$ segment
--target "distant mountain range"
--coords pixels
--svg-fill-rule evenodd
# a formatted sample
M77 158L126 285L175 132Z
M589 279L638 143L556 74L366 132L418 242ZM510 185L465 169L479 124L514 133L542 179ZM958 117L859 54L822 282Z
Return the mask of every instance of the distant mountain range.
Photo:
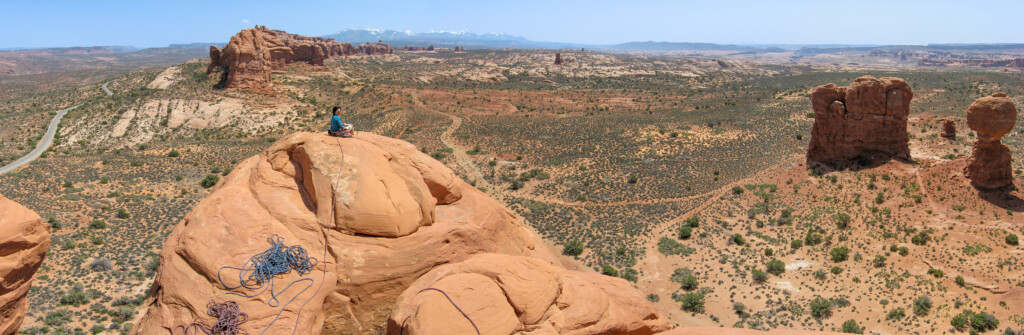
M559 42L546 42L529 40L523 37L506 34L478 34L466 31L430 31L423 33L415 33L411 31L404 31L377 29L346 29L336 33L323 36L342 42L347 42L353 44L382 41L391 44L396 47L408 46L423 47L429 46L453 48L459 46L469 49L520 48L527 49L559 49L570 48L575 49L584 48L606 50L620 50L681 51L685 50L696 51L720 50L749 52L780 52L785 50L781 48L772 46L750 46L724 45L708 43L651 42L633 42L610 45L601 45Z

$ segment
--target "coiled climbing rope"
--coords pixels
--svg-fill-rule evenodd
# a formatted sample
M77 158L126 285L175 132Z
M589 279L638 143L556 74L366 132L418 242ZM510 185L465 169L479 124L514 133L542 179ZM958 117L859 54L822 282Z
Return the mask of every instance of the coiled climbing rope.
M239 326L248 320L248 315L240 311L239 307L235 301L228 301L221 303L215 303L212 301L207 304L207 315L217 318L218 321L212 326L206 324L197 318L191 324L176 327L175 329L181 328L184 335L197 335L201 332L207 335L237 335L241 334L248 335L246 331L242 330Z
M284 244L284 238L275 234L267 239L271 243L271 247L259 254L253 256L241 267L225 266L218 270L218 278L223 286L229 290L241 288L259 291L251 295L246 295L235 292L226 293L249 298L257 296L269 290L271 298L268 302L268 306L275 307L281 305L281 309L270 323L260 334L264 333L273 325L283 312L284 308L312 286L314 281L310 278L301 278L293 281L279 291L275 291L275 280L276 276L288 273L293 270L301 276L310 273L318 261L314 258L310 258L305 249L298 245L288 246ZM277 297L299 282L309 282L306 286L283 305ZM239 270L239 285L232 286L225 283L220 273L225 269Z

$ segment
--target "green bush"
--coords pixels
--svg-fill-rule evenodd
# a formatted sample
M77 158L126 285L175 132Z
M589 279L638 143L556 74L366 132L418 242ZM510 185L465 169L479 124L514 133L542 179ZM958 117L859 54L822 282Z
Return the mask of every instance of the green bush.
M217 175L213 174L208 174L200 183L200 185L204 188L209 188L214 186L218 183L220 178Z
M884 266L887 259L885 256L879 255L877 256L876 256L872 262L875 267L880 267Z
M622 271L621 276L622 278L634 283L638 281L638 271L634 269L630 268L627 268Z
M843 323L841 328L843 333L856 334L863 334L864 329L858 325L856 321L851 319Z
M562 253L565 255L574 256L581 255L584 249L584 246L582 242L578 240L571 240L564 245Z
M698 288L699 284L698 280L689 269L677 268L671 276L670 280L679 284L680 284L681 288L687 291L691 291Z
M686 220L686 224L687 226L695 228L699 226L700 221L699 217L690 217Z
M785 272L785 263L777 259L773 259L766 264L766 271L774 275L779 276Z
M103 229L107 228L107 224L104 220L97 219L90 222L88 227L91 229Z
M703 293L692 292L680 295L677 300L682 303L681 308L682 310L692 312L703 312L704 308L705 301L705 297Z
M791 241L790 245L792 249L798 249L802 247L803 245L803 240L799 239L795 239Z
M1014 234L1010 234L1005 237L1005 243L1015 246L1019 244L1018 237L1018 236Z
M811 301L809 306L812 316L819 319L826 318L832 315L832 302L828 300L821 297L818 297Z
M690 238L692 234L693 228L689 226L682 226L677 230L677 234L679 239L688 239Z
M847 228L849 224L851 220L851 219L849 215L845 213L839 213L833 216L837 226L841 229Z
M927 315L930 311L932 304L930 297L926 296L920 296L913 301L913 309L915 314L921 316Z
M601 268L601 273L605 275L614 277L618 277L618 270L613 267L609 265L603 265Z
M844 261L848 259L848 255L850 251L847 247L840 247L838 248L833 248L830 252L831 258L833 262L840 262Z
M731 236L729 241L737 245L742 246L746 244L745 238L740 234L736 233L738 234L734 234Z
M887 315L886 320L900 320L905 317L905 312L903 308L897 308L895 309L890 311Z
M754 282L759 283L763 283L767 281L767 274L764 272L760 270L753 270L752 273L752 278Z
M180 153L176 150L170 150L172 151L168 152L167 156L172 158L181 156L180 155Z
M962 287L965 286L965 279L961 276L956 276L954 280L957 285Z
M647 299L648 301L656 303L660 301L660 296L659 296L656 294L652 293L647 295Z
M122 219L127 219L131 217L131 215L124 209L118 209L118 213L117 213L116 217Z
M679 255L686 256L694 253L696 250L692 248L686 246L668 237L662 237L658 243L658 249L662 254L667 255Z

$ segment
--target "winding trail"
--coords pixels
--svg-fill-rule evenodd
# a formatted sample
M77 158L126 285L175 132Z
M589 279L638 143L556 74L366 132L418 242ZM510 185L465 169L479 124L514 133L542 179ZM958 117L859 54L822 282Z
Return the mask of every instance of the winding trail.
M17 160L7 165L0 168L0 174L4 174L17 169L33 161L38 158L49 148L53 141L59 124L62 118L69 112L83 105L79 104L74 106L59 110L56 115L51 121L43 137L37 145L35 149ZM108 81L100 87L106 93L108 97L113 96L113 92L108 89L107 85L113 81Z
M78 108L81 104L73 106L58 111L56 116L52 119L43 137L37 145L35 149L26 155L0 169L0 174L4 174L19 168L33 161L41 156L49 147L51 145L61 119L70 111Z

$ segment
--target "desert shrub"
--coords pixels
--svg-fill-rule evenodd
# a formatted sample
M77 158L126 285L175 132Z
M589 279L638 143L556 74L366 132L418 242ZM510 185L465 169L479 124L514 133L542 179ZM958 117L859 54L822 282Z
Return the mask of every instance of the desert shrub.
M681 255L686 256L691 254L695 252L695 249L686 246L670 238L666 237L662 237L658 243L658 249L662 254L669 255Z
M213 174L208 174L200 183L200 185L204 188L209 188L214 186L219 182L219 178L217 175Z
M930 236L926 233L925 232L921 232L911 238L911 242L916 245L926 245L929 240L930 240Z
M798 249L802 247L803 245L803 240L799 239L795 239L791 241L790 245L792 249Z
M601 273L605 275L614 277L618 277L618 270L613 267L609 265L603 265L601 268Z
M704 308L705 301L705 297L704 293L694 292L679 294L676 300L681 302L681 309L685 311L694 312L703 312Z
M736 186L732 188L732 190L733 194L737 194L738 195L743 193L744 191L744 189L743 188L739 186Z
M647 300L655 303L660 301L660 296L656 294L652 293L647 295Z
M746 244L745 238L740 234L736 233L738 234L735 234L731 235L729 241L737 245L742 246Z
M91 229L103 229L107 228L107 223L102 220L98 219L90 222L88 226Z
M838 248L833 248L830 252L831 258L833 262L840 262L844 261L848 259L848 255L850 251L847 247L840 247Z
M820 319L829 317L832 313L832 302L828 300L821 297L818 297L810 302L809 308L813 317Z
M900 320L906 316L905 312L903 308L897 308L893 310L887 313L886 320Z
M764 255L769 257L773 256L774 252L773 249L769 248L766 248L764 251Z
M627 268L622 271L621 276L622 278L634 283L638 281L638 271L632 268Z
M93 261L89 264L89 268L94 271L107 271L113 269L113 265L110 259L106 257L99 257Z
M1018 236L1014 234L1010 234L1005 237L1005 243L1015 246L1019 244Z
M753 270L752 273L752 278L754 282L759 283L763 283L767 281L767 274L764 272L760 270Z
M122 219L127 219L131 217L131 215L124 209L118 209L118 213L117 213L116 217Z
M833 216L837 226L841 229L847 228L849 224L851 220L851 219L849 215L845 213L839 213Z
M961 276L956 276L954 280L954 281L957 285L962 287L963 286L965 285L965 279Z
M578 240L571 240L564 245L562 253L565 255L574 256L581 255L584 249L584 246L582 242Z
M951 319L951 325L956 329L961 331L968 330L973 334L983 333L998 328L999 321L992 315L985 312L976 313L970 310L966 310Z
M819 269L820 270L817 270L813 273L814 277L820 280L823 280L827 278L827 272Z
M700 220L700 218L695 216L696 217L691 217L687 218L686 223L687 226L695 228L699 226Z
M172 151L168 152L167 156L172 158L181 156L180 155L180 153L176 150L170 150Z
M58 327L68 323L72 321L72 312L65 310L55 310L57 311L50 312L46 314L43 319L43 323L48 326Z
M693 228L689 226L683 226L679 228L678 228L677 232L678 238L683 239L688 239L691 237Z
M913 309L915 314L920 316L927 315L930 311L932 304L930 297L926 296L920 296L913 301Z
M692 270L688 269L681 268L677 268L671 276L670 280L679 284L680 284L681 288L687 291L691 291L697 288L699 284L698 279L693 274Z
M846 321L842 325L841 331L844 333L855 334L863 334L864 329L858 325L856 321L851 319Z
M886 257L881 255L877 255L873 260L872 262L875 267L880 267L884 266L887 259Z
M940 278L944 277L944 273L942 270L933 268L931 268L926 272L929 274L935 277L936 278Z
M766 264L766 271L774 275L779 276L785 272L785 263L777 259L773 259Z
M830 270L831 273L835 275L839 275L842 271L842 268L841 268L837 266L833 266Z

